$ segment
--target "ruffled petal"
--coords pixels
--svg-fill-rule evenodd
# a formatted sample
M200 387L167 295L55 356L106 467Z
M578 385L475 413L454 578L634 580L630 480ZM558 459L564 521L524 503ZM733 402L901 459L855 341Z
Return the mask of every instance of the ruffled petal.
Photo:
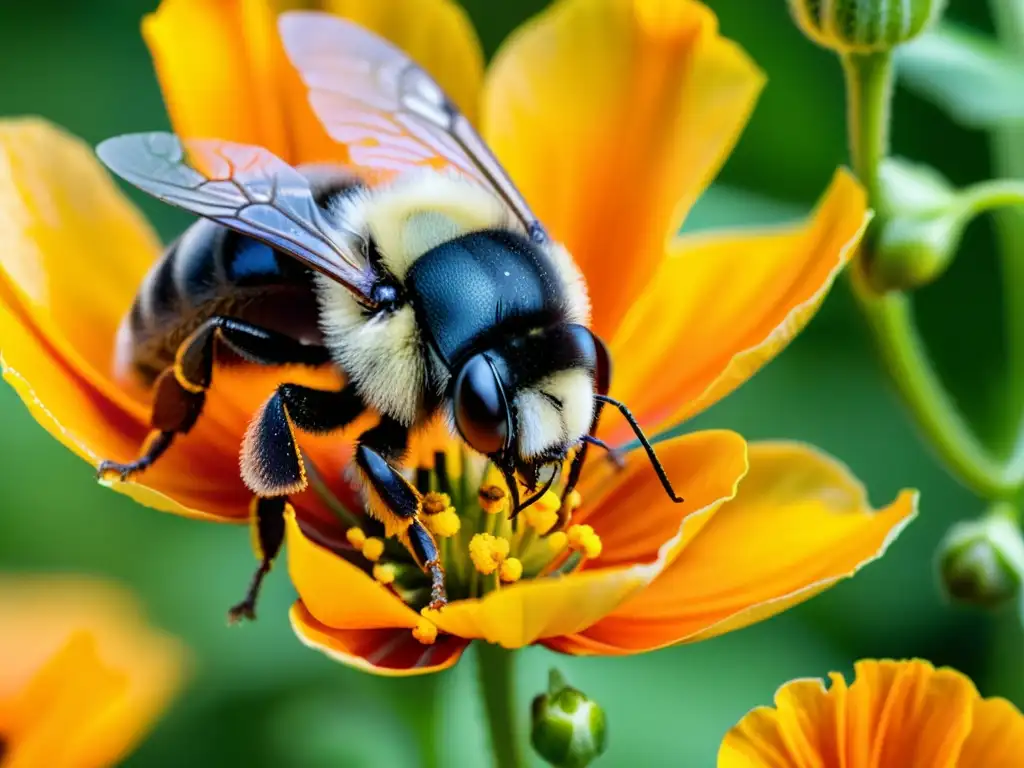
M852 256L869 218L864 190L848 172L840 170L808 223L768 232L711 234L679 237L672 245L669 254L610 342L615 367L614 394L627 403L645 426L652 428L676 424L726 396L781 351L813 317L840 270ZM604 419L602 434L628 437L612 419Z
M746 121L764 81L762 74L739 47L719 35L714 13L694 0L560 0L508 38L490 68L485 85L482 120L484 136L547 228L569 248L587 278L594 309L593 328L607 339L658 268L668 238L676 233L686 212L725 160Z
M958 754L971 728L973 703L979 696L971 680L955 670L945 668L937 670L927 662L916 660L902 662L865 660L855 664L855 681L850 687L847 706L845 736L847 762L853 765L919 765L937 768L955 768Z
M700 432L676 437L656 444L658 456L677 493L686 499L683 503L676 504L668 497L643 450L632 450L626 457L626 466L622 469L596 455L589 457L579 488L584 504L574 515L572 522L592 525L603 541L602 555L587 563L589 568L654 562L669 543L677 552L696 536L722 504L734 497L741 479L747 471L746 442L736 433L722 430Z
M821 680L794 680L780 688L775 697L776 708L760 707L751 711L726 735L718 754L717 768L781 768L785 766L836 766L845 764L835 758L838 754L840 713L844 712L847 689L842 676L834 675L831 689L826 693Z
M265 146L292 164L332 161L349 165L346 149L329 138L309 106L306 89L287 61L276 33L276 13L291 7L311 7L309 3L263 0L163 0L158 10L144 21L143 28L175 132L185 136L219 138ZM471 119L475 116L483 69L482 51L469 20L459 6L449 0L324 0L311 5L351 19L397 44L433 75Z
M783 442L750 444L750 468L735 499L724 506L684 551L648 589L579 636L555 640L551 646L566 652L585 654L619 654L640 652L676 643L704 639L763 620L809 598L878 557L916 513L917 492L904 490L892 504L876 512L869 506L863 486L841 464L808 446Z
M324 653L336 661L359 670L382 676L407 676L432 673L454 666L469 642L449 635L441 635L431 644L424 644L417 640L408 629L371 629L341 630L330 627L317 620L301 601L294 604L290 612L290 620L295 633L304 644Z
M361 570L329 550L313 542L301 530L293 512L289 510L286 514L286 536L288 544L288 560L291 579L307 611L321 623L334 629L351 630L390 628L414 628L420 620L419 616L390 591Z
M118 589L97 580L67 577L17 578L0 579L0 731L8 743L4 765L12 768L43 765L115 765L138 743L178 689L185 652L175 640L145 625L135 601Z
M1024 715L1009 701L999 698L974 701L972 729L960 752L957 768L971 768L975 766L984 766L992 768L1012 768L1020 763L1024 754Z

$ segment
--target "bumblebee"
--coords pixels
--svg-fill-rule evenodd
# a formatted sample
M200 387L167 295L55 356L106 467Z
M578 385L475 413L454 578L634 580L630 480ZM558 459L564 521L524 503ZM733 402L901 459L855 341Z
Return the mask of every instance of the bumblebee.
M241 477L254 495L253 520L262 558L245 599L231 610L232 618L253 617L260 584L284 541L283 511L289 497L306 488L306 473L295 433L327 434L345 427L369 410L380 420L357 438L354 459L366 491L369 510L389 535L399 538L431 580L431 607L445 605L444 575L434 540L419 519L422 497L400 468L411 434L441 415L470 448L488 457L508 481L513 517L548 489L569 461L564 494L574 489L589 445L606 446L594 436L602 405L612 404L628 418L670 497L681 502L628 409L608 396L611 368L605 345L588 329L589 305L585 282L566 249L552 240L488 148L434 80L397 48L338 16L292 11L279 18L279 32L289 59L309 90L309 103L328 134L345 147L355 168L292 167L263 148L210 139L182 139L167 133L129 134L100 143L96 153L113 172L155 197L202 217L169 247L147 276L118 334L115 367L153 390L152 431L137 458L129 463L103 462L98 471L128 478L150 466L199 420L217 362L229 357L260 365L336 366L346 383L334 392L285 382L267 399L248 427L241 451ZM372 173L391 177L373 187L361 180ZM532 495L521 500L520 484Z

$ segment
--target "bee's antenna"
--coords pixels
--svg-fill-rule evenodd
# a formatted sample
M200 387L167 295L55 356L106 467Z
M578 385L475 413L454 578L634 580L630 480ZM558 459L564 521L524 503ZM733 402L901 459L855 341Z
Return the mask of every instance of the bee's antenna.
M676 494L654 449L633 415L625 404L606 395L595 393L594 398L600 402L606 403L616 407L627 421L646 452L655 471L668 496L676 503L682 503L684 499Z

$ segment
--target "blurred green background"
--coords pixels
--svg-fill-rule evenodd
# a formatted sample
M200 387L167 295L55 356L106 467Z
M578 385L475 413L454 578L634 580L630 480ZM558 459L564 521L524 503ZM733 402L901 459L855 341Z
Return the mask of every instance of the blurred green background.
M869 488L874 504L888 503L903 486L921 489L921 515L880 562L810 603L769 622L706 643L625 659L571 659L532 649L520 655L521 711L544 684L552 662L607 708L611 748L602 765L712 765L720 738L750 707L769 703L776 687L790 678L850 670L856 658L920 656L970 673L985 694L1005 695L1024 705L1021 632L1015 615L987 616L945 605L934 580L932 551L951 521L980 512L980 503L946 476L919 439L878 369L850 295L840 284L805 334L752 382L692 426L731 426L751 438L787 437L812 441L848 463ZM83 572L114 576L139 592L156 623L181 636L195 652L191 684L145 744L127 761L130 766L202 766L232 763L260 766L418 766L419 738L434 732L441 765L487 765L472 662L430 679L384 681L346 669L297 643L286 622L293 591L280 568L268 581L258 624L227 628L223 614L250 577L253 562L244 528L192 522L151 511L95 484L92 471L38 428L11 391L0 388L0 504L0 569ZM689 229L792 219L807 211L845 156L842 79L833 56L811 45L791 26L783 1L711 0L725 34L741 42L771 79L735 154L687 223ZM0 115L41 114L93 143L115 133L164 127L167 121L138 24L156 0L4 0L0 7ZM962 256L944 280L920 293L919 312L932 349L956 396L985 432L1001 427L994 390L1000 373L999 294L988 220L972 225ZM986 134L960 128L932 105L901 89L895 98L895 152L930 163L961 184L990 175ZM544 5L543 0L465 0L490 54L508 31ZM990 28L983 2L952 0L948 16L981 29ZM136 197L167 238L186 222L163 206Z

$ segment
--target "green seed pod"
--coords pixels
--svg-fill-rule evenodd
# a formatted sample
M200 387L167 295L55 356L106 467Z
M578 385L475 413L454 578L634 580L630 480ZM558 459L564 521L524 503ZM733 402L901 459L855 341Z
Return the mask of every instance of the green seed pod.
M992 609L1006 604L1018 596L1024 572L1024 539L1017 523L1006 514L994 511L977 520L963 521L952 526L938 550L939 571L946 592L953 601Z
M916 37L942 15L947 0L787 0L791 15L804 34L817 44L836 51L866 53L887 51Z
M568 686L558 671L552 669L549 676L548 692L537 696L532 703L531 743L538 754L547 762L557 768L585 768L605 751L607 734L605 716L602 708L580 691Z

